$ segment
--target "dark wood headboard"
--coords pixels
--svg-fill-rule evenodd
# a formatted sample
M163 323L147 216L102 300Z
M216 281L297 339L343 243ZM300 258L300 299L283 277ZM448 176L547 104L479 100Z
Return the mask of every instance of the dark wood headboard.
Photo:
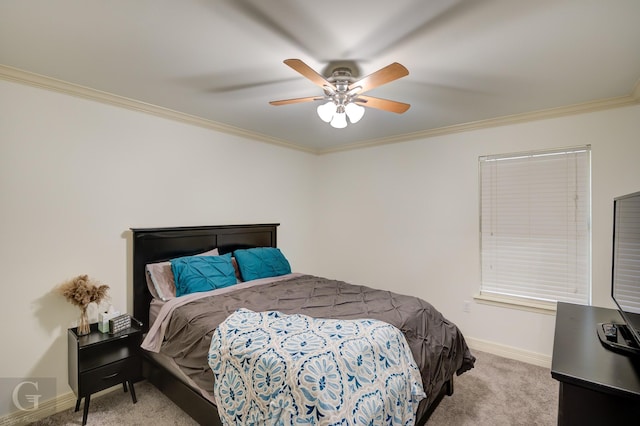
M133 240L133 316L144 323L144 329L148 329L149 313L149 307L152 297L147 286L145 270L145 264L164 261L177 257L191 255L210 250L217 247L221 255L239 249L258 247L277 247L277 228L280 224L253 224L246 225L203 226L183 227L151 228L132 228Z

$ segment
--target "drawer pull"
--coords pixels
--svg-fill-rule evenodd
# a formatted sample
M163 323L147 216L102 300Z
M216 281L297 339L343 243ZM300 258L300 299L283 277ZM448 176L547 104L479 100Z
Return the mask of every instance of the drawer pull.
M115 372L117 373L114 373L110 375L102 377L102 380L106 380L116 377L119 373L120 372Z

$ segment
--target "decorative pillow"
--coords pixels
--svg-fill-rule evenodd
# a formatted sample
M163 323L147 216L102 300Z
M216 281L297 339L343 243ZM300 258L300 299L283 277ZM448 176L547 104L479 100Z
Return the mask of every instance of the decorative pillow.
M147 284L149 290L153 297L160 300L165 301L175 296L175 287L173 278L173 274L171 270L170 262L162 262L151 264L147 264L145 268Z
M232 256L232 263L234 267L235 271L235 275L238 282L242 282L243 280L240 273L236 258Z
M278 248L266 247L259 247L250 249L242 249L234 251L234 255L237 261L240 272L243 280L247 281L262 278L273 277L291 273L291 268L289 262Z
M220 256L190 256L171 260L171 266L174 276L177 297L197 292L203 292L225 287L236 284L235 270L231 260L231 254L230 253Z
M161 300L166 301L176 296L175 283L170 261L146 264L146 275L148 288L153 297ZM194 255L197 256L219 256L218 248L214 248L214 249Z

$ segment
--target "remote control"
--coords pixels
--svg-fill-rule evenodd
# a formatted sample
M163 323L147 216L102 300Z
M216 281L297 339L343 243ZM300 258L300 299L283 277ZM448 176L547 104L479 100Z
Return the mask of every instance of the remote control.
M613 324L603 324L603 328L605 336L608 340L613 341L617 341L617 327Z

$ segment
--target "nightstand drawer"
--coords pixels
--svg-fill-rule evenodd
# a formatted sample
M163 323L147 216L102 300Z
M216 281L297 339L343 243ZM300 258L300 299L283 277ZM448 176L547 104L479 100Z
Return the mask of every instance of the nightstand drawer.
M132 357L120 361L114 362L105 366L84 372L80 376L80 380L79 393L83 395L91 394L131 379L135 379L137 374L139 373L140 361L139 357Z

